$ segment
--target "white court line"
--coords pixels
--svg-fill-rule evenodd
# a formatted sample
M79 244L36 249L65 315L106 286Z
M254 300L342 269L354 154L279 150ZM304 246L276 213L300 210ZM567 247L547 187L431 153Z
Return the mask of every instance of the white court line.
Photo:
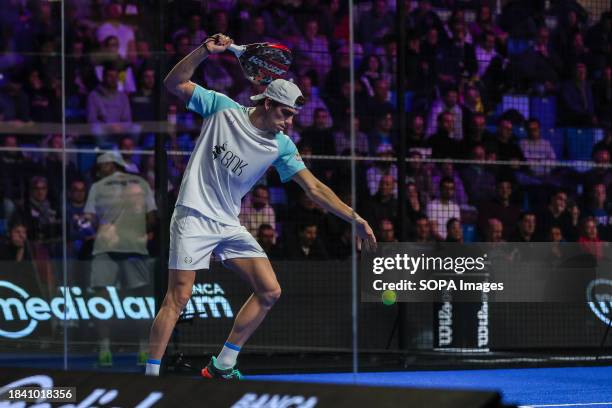
M563 404L541 405L528 405L520 406L517 408L531 408L552 407L568 407L589 406L611 405L612 405L612 402L598 402L594 403L583 403Z

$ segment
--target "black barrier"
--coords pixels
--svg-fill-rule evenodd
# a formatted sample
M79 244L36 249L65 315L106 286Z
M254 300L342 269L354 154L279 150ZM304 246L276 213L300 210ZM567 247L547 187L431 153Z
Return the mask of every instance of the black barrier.
M405 406L436 408L491 408L502 407L500 394L493 392L465 391L434 389L419 389L380 387L362 387L343 385L277 382L244 381L231 383L181 377L168 377L156 378L127 374L105 374L85 372L68 372L44 370L0 369L0 402L7 397L9 390L19 387L76 387L76 402L57 406L65 408L102 406L143 408L172 406L189 407L229 407L233 408L266 407L324 408L385 407L395 408ZM7 401L12 404L3 406L27 407L26 402Z

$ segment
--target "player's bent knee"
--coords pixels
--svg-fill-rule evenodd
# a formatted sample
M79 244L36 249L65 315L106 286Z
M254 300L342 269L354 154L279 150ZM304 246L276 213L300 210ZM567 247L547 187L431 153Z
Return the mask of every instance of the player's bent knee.
M181 312L185 307L189 301L191 296L191 292L186 292L185 290L175 289L176 290L169 291L166 297L167 304L169 305L178 316Z
M281 295L281 290L280 286L276 288L275 289L259 293L257 295L263 305L264 306L269 308L271 307L277 302Z

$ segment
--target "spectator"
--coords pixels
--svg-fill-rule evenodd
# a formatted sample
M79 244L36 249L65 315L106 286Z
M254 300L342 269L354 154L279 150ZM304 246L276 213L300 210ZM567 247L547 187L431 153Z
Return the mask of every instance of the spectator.
M245 25L239 38L240 43L244 44L255 43L259 43L266 42L275 43L279 42L279 40L269 36L268 31L266 25L266 21L262 15L256 14L250 15L250 21ZM199 45L199 43L195 45Z
M570 44L566 47L560 49L564 51L564 79L572 80L574 77L576 64L580 62L584 63L589 71L593 71L596 67L590 52L586 47L583 40L583 36L581 32L576 32L572 34Z
M468 85L464 91L464 97L463 102L461 106L463 115L463 123L462 123L464 134L468 126L472 121L473 116L477 114L483 114L485 111L484 103L479 90L475 85Z
M434 169L432 178L433 194L436 197L440 197L440 193L439 189L440 181L444 178L449 178L453 180L455 188L455 194L453 199L460 207L468 204L468 198L464 188L463 182L458 171L456 171L452 162L437 163L439 164Z
M302 131L301 135L313 148L313 154L320 155L334 155L335 152L334 139L332 131L329 126L330 120L329 113L326 108L316 108L314 112L312 125L306 128Z
M535 236L536 226L536 215L531 212L523 212L520 216L516 231L511 241L514 242L522 242L524 243L533 241Z
M150 292L151 276L150 260L147 245L148 241L153 238L153 228L155 224L156 206L153 194L147 182L139 176L123 172L124 163L119 153L110 152L100 155L96 160L101 179L91 186L84 211L88 220L97 227L93 251L93 260L91 264L90 287L99 296L108 296L105 287L112 286L129 294L142 296ZM99 345L98 364L102 366L112 365L110 325L101 323L98 327ZM136 333L139 338L139 350L138 361L146 360L146 344L147 326L136 327Z
M453 124L452 130L448 136L455 140L459 141L463 139L463 114L460 106L458 103L458 91L454 88L449 88L444 92L444 97L435 101L434 102L428 118L428 123L427 134L432 135L438 131L440 113L445 112L452 114Z
M461 80L473 77L478 71L478 65L474 48L469 42L466 36L465 22L457 21L452 24L452 36L449 43L443 47L441 57L436 66L439 80L443 86L450 86L459 84Z
M159 93L156 86L156 73L154 69L149 67L143 69L139 78L139 86L137 92L131 95L130 96L130 106L134 122L149 121L155 121L157 118L157 113L160 103Z
M61 134L53 134L48 138L47 147L54 150L43 155L39 161L35 164L35 174L45 176L48 182L49 194L53 201L59 202L63 188L63 173L65 168L67 183L78 177L79 173L75 164L68 156L65 162L62 154L63 146L63 139Z
M490 218L487 222L487 227L485 237L485 242L495 243L504 242L503 237L503 225L499 219L495 218Z
M382 41L385 36L391 31L395 24L395 17L391 10L389 9L387 0L371 0L372 5L371 8L360 16L357 31L357 37L359 42L365 45L375 44Z
M257 238L258 231L261 225L268 225L275 229L276 229L276 215L274 209L270 206L269 199L269 193L268 188L262 185L257 185L252 191L243 201L239 217L240 221L253 236Z
M282 253L280 249L276 243L276 233L275 229L272 225L264 223L258 226L256 237L258 242L261 246L270 259L277 259L281 257Z
M382 218L378 224L379 225L378 230L378 237L379 237L378 241L386 243L395 242L399 242L395 235L395 230L393 222L387 218Z
M189 16L189 20L186 26L179 29L173 33L172 38L174 40L180 36L185 36L189 39L189 43L192 48L195 48L204 42L208 36L206 32L202 29L201 18L199 14L194 13ZM255 42L259 42L257 41L251 41L248 43Z
M450 218L455 218L460 219L461 215L459 207L453 198L455 194L455 187L453 179L449 178L443 178L440 182L440 197L429 202L427 206L427 217L432 221L433 233L437 240L445 240L447 235L446 224Z
M424 214L425 207L422 200L419 190L417 188L415 183L409 182L406 186L407 194L406 192L408 208L407 215L409 220L414 223L418 217Z
M33 257L28 242L27 229L26 225L17 219L9 225L8 234L8 239L5 243L0 241L0 261L9 261L12 263L11 268L15 267L18 265L29 265L26 281L35 279L35 270L32 261Z
M510 241L510 235L519 220L520 212L520 208L511 202L512 194L512 184L510 180L501 178L497 180L495 197L490 200L479 203L478 208L478 213L479 219L478 223L481 235L485 236L488 220L492 218L496 218L502 223L505 234L503 238Z
M595 61L597 66L603 66L607 60L609 64L610 45L612 42L612 13L609 9L601 13L599 21L588 29L585 39L585 43L591 52Z
M321 98L313 93L312 80L310 76L306 75L301 75L298 81L298 85L305 99L305 103L300 111L300 115L296 116L295 121L296 128L300 131L308 127L313 125L315 111L318 109L325 109L328 113L329 121L328 126L332 126L331 117L328 108Z
M549 31L547 27L543 26L538 29L535 42L533 46L517 58L516 66L517 72L514 74L516 79L518 88L527 91L533 91L542 94L556 92L560 74L562 71L562 62L555 52L551 48L549 44Z
M575 63L575 71L573 76L573 80L564 82L561 88L560 97L560 103L561 107L560 114L560 123L569 126L574 126L578 127L595 125L597 121L595 114L593 91L591 85L587 80L587 69L586 64L582 62Z
M375 195L379 188L382 177L389 174L393 179L397 181L397 168L396 164L389 160L394 156L393 148L387 144L381 144L377 150L377 155L381 160L375 161L373 165L367 170L366 175L368 190L371 196ZM394 197L397 197L397 186L395 182L394 187Z
M288 247L286 252L288 259L297 260L325 260L329 258L328 253L318 237L318 228L316 224L304 222L299 228L299 237L296 243Z
M469 199L472 204L476 204L490 199L494 195L495 175L489 166L479 163L470 163L460 171L465 183L464 184ZM485 162L485 151L483 145L474 145L472 148L470 159L474 161Z
M498 123L496 138L488 143L487 144L487 150L494 151L496 154L498 160L503 161L508 161L515 160L524 161L524 156L512 132L513 128L513 124L509 119L502 117Z
M491 8L487 3L482 3L479 7L477 13L476 20L469 24L469 30L473 39L481 38L488 33L492 33L494 42L497 38L501 44L505 43L508 36L499 26L495 24L493 16L491 12Z
M335 154L341 156L350 154L351 144L350 135L351 131L350 124L350 115L342 120L342 127L333 133L334 138ZM367 135L360 130L360 120L358 116L355 116L354 120L355 136L355 154L365 156L369 155L369 143Z
M9 71L5 76L5 84L3 88L0 87L0 109L4 121L12 121L18 123L31 122L30 107L30 102L28 96L23 88L23 82L21 76L15 71Z
M585 253L589 254L597 260L602 259L602 241L599 236L596 222L593 217L585 217L582 221L580 231L580 235L577 241Z
M314 72L317 80L316 83L321 84L331 67L331 55L328 46L327 39L318 32L319 29L317 20L311 17L305 24L303 34L299 39L295 45L295 64L299 73L302 74ZM303 93L305 91L300 87ZM307 99L309 98L304 94Z
M329 252L331 257L337 259L344 260L348 258L352 255L352 248L354 244L352 233L351 225L344 223L342 226L342 231L340 235L335 239L333 239L328 242Z
M138 166L139 157L131 153L135 147L135 143L131 136L122 136L119 142L119 148L123 160L124 168L125 172L135 174L139 174L140 170Z
M131 122L131 111L128 97L125 93L118 91L118 69L112 65L105 65L103 73L103 81L88 95L87 106L87 117L89 123L102 123L106 124L124 122Z
M582 185L589 185L593 180L604 183L608 189L612 184L612 169L610 169L611 156L607 148L601 147L593 151L592 156L593 163L599 167L594 167L582 175Z
M97 39L99 43L103 43L109 36L113 36L117 38L118 42L118 52L121 57L125 59L135 51L135 34L133 28L122 23L121 20L123 13L121 5L115 0L106 6L106 21L98 27L96 34Z
M61 239L62 233L61 220L61 216L59 212L50 202L48 197L49 191L47 178L39 176L35 176L30 180L29 201L23 206L23 216L32 241L45 245L50 249L52 244L57 244Z
M25 179L31 177L32 169L32 163L18 148L17 137L13 135L4 135L3 140L2 147L9 150L0 152L0 174L2 174L0 181L2 184L2 190L5 196L15 201L22 200L26 193Z
M318 232L325 236L323 229L324 223L324 214L321 209L317 207L315 203L310 198L306 193L300 190L298 194L298 201L291 205L287 214L288 218L283 221L283 235L286 240L290 240L298 236L298 226L295 220L303 221L310 224L315 224L319 227Z
M493 32L488 31L483 34L475 48L475 55L478 65L477 75L483 82L488 92L487 94L489 97L496 96L496 92L500 89L507 80L504 76L504 71L507 61L495 50L495 36Z
M594 105L597 116L597 121L600 125L610 129L612 125L609 112L612 111L612 67L609 63L603 70L602 77L595 83L594 90Z
M424 243L433 242L434 238L432 232L431 223L427 216L422 214L417 217L415 221L415 232L414 243Z
M84 211L86 202L87 194L86 185L83 180L73 180L70 185L68 196L66 219L69 242L67 246L68 252L68 257L72 259L85 259L90 255L93 248L93 240L95 237L95 231L91 223L87 218Z
M607 193L605 184L601 182L596 182L587 190L588 198L584 210L585 217L593 217L597 225L599 236L606 241L611 239L610 229L612 224L612 218L610 209L607 200Z
M383 72L383 68L380 59L377 55L372 54L365 57L362 63L362 66L360 70L360 80L368 97L374 97L374 83L379 79L383 79L390 80L390 74Z
M537 217L539 221L538 226L539 231L538 235L541 237L545 237L549 229L553 225L557 225L562 229L563 235L568 241L575 241L577 237L577 232L573 224L571 215L567 208L567 193L562 190L557 190L551 195L549 203L545 209L541 210Z
M379 147L384 146L390 146L394 149L397 144L397 136L394 130L394 122L393 113L389 111L389 112L382 113L376 117L374 129L370 133L368 137L369 139L369 145L375 150L371 153L377 152Z
M423 155L418 151L414 150L409 153L409 158L410 160L407 167L406 182L407 184L413 183L416 187L416 189L420 195L422 202L426 202L433 197L433 192L431 168L429 164L422 161Z
M399 222L398 215L398 202L394 195L397 190L397 181L392 175L383 175L380 179L379 186L375 195L364 202L364 207L361 211L364 215L366 219L371 219L374 225L378 224L384 219L388 219L395 224Z
M408 134L408 139L406 145L407 150L411 151L415 150L421 152L424 156L429 157L431 156L431 150L428 145L428 141L426 140L425 129L425 124L423 115L419 114L415 114L410 122L410 126L407 132Z
M430 0L418 0L418 6L410 15L410 19L413 25L419 34L424 35L431 29L433 28L440 32L443 30L443 25L440 19L436 13L432 8Z
M447 221L446 227L447 231L447 236L445 241L447 242L464 243L463 236L463 231L460 219L452 218Z
M432 151L432 157L440 159L453 158L460 158L459 141L453 138L454 128L456 122L451 112L445 111L439 113L437 120L438 124L436 132L429 138L428 143Z
M265 22L265 26L270 29L270 35L275 38L286 38L291 42L295 42L300 35L299 27L294 18L290 8L286 7L283 0L272 0L267 5L262 12Z
M460 143L461 158L469 158L472 150L475 145L481 145L490 142L494 137L486 128L486 116L482 113L477 113L472 116L464 134L464 138Z
M394 108L390 101L390 82L383 78L374 81L374 96L363 101L363 106L358 108L358 112L363 120L365 125L364 129L367 131L372 129L376 124L373 119L378 119L390 112L394 112Z
M103 82L104 69L106 65L113 65L118 71L117 90L129 94L136 91L136 82L132 68L126 60L120 56L118 52L119 42L116 36L109 36L104 41L101 51L92 58L95 64L95 73L98 81Z
M549 141L541 137L540 122L536 119L530 119L527 123L527 138L520 141L519 145L523 155L527 161L531 163L531 169L536 176L541 177L548 175L554 168L551 164L556 160L556 155ZM545 164L543 165L534 165L533 163Z
M61 114L60 108L61 106L60 99L50 86L48 78L43 79L39 70L33 69L28 72L28 81L25 88L28 98L30 104L29 109L32 120L36 122L60 122Z

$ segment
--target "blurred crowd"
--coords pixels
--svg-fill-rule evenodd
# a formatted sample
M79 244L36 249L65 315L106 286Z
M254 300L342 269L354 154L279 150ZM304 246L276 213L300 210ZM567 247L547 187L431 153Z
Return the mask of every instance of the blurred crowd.
M589 13L575 0L539 1L512 0L500 3L487 1L423 0L404 2L407 10L406 112L398 112L396 87L398 43L396 5L389 0L355 1L355 154L368 157L357 162L356 208L375 230L380 241L396 242L401 225L411 241L490 242L512 241L597 242L612 239L611 173L611 14L608 1L596 2L598 13ZM41 276L51 281L58 273L42 261L63 258L62 201L66 198L67 254L70 259L88 260L94 256L94 242L109 233L108 215L99 191L115 172L132 175L143 199L134 203L127 190L112 196L144 220L138 239L140 251L156 257L152 194L155 189L155 160L150 152L157 137L165 137L167 151L190 152L199 134L200 119L162 89L161 81L170 68L215 32L229 34L237 43L280 42L293 49L292 76L308 101L288 132L311 170L351 205L350 162L324 157L350 155L349 25L347 3L339 0L185 0L163 3L147 0L67 0L63 30L59 2L39 0L6 0L0 12L0 209L0 260L31 260ZM273 259L344 259L351 254L351 226L324 212L293 184L283 185L272 170L243 201L241 220ZM250 106L249 96L261 92L261 87L248 83L232 53L210 56L196 71L193 80ZM120 157L101 158L90 152L66 153L66 197L62 197L63 136L44 130L62 122L62 92L69 129L65 147L86 149L99 148L122 151ZM398 115L406 115L409 163L406 180L399 180L395 161L399 140ZM169 154L169 200L175 198L189 155ZM572 165L573 156L565 143L565 129L582 136L577 145L598 167L585 168ZM554 101L554 109L526 116L529 106L508 106L507 96L522 95L521 101ZM408 218L398 219L398 189L406 189Z

